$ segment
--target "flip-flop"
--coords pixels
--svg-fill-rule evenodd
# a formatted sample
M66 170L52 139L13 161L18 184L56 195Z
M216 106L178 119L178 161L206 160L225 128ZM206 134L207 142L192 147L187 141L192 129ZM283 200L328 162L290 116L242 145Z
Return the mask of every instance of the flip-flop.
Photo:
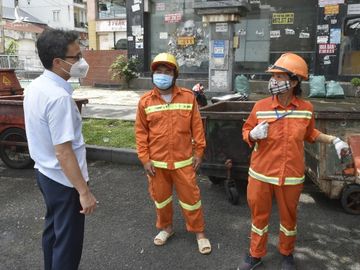
M202 238L197 240L199 251L201 254L205 255L210 254L212 250L211 247L210 241L206 238Z
M162 246L162 245L166 244L167 240L173 235L174 235L174 232L168 233L167 231L163 230L159 232L154 239L154 244L158 246Z

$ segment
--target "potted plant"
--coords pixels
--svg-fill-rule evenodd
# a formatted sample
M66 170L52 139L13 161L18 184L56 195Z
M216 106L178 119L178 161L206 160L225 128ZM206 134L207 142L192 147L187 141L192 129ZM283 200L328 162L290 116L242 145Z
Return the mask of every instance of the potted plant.
M112 79L119 79L123 81L125 81L127 89L129 86L129 84L131 80L138 77L139 76L138 69L138 64L139 62L137 58L132 57L128 59L127 57L123 55L119 55L111 65L109 70L112 74Z
M360 78L353 78L351 81L351 83L355 90L355 96L358 97L360 96Z

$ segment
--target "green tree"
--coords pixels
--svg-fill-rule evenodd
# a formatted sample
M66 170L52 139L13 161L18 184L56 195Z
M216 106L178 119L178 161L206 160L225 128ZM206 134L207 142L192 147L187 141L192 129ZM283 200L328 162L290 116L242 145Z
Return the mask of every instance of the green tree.
M127 57L123 55L119 55L111 65L109 70L112 74L112 79L116 79L117 78L121 80L125 80L126 84L127 88L128 87L131 80L135 78L139 77L138 68L138 66L139 62L137 58L132 57L128 59Z

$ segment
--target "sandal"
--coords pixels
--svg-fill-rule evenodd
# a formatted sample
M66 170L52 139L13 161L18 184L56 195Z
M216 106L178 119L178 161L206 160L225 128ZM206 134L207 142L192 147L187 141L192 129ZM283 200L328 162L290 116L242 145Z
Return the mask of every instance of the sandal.
M173 235L174 235L174 232L168 233L167 231L163 230L159 232L154 239L154 244L158 246L162 246L162 245L166 244L167 240Z
M212 250L211 247L210 241L206 238L202 238L197 240L199 251L200 253L204 255L209 254L210 254Z

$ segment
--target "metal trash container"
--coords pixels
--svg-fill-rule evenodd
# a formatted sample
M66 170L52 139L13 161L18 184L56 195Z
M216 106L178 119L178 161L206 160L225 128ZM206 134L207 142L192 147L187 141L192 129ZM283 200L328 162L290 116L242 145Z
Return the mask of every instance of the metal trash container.
M200 110L204 125L207 145L203 162L201 166L201 173L209 177L210 181L217 184L225 180L225 188L227 196L231 203L237 204L239 196L239 185L241 181L247 180L251 149L242 139L242 127L253 107L255 101L228 101L218 103L201 108ZM340 161L333 146L317 143L313 144L305 143L305 162L307 179L311 179L329 198L341 199L342 204L346 212L354 214L360 214L360 179L352 156L348 156ZM347 99L342 101L312 100L317 129L324 133L340 137L345 140L349 140L354 155L359 156L360 140L350 139L360 135L360 107L356 100ZM226 161L231 160L231 167Z
M33 163L29 154L25 130L25 124L23 106L23 87L22 89L13 69L0 69L0 157L8 167L17 169L30 167ZM83 98L81 99L74 99L81 114L82 105L88 103L88 99Z
M353 214L360 214L360 180L355 171L354 158L350 155L339 160L333 145L317 144L313 144L305 143L306 174L330 199L341 199L342 205L346 212ZM347 99L349 100L335 101L312 100L314 107L316 127L321 132L339 137L346 141L349 141L353 154L358 153L357 149L360 148L359 140L350 139L360 133L360 104L355 100ZM346 191L350 187L354 192Z
M217 184L225 180L225 188L227 197L232 204L237 204L239 197L239 182L247 179L251 149L242 139L242 127L250 112L255 102L253 101L228 101L221 102L201 108L200 112L203 120L207 145L201 169L202 174L208 176L212 183Z

